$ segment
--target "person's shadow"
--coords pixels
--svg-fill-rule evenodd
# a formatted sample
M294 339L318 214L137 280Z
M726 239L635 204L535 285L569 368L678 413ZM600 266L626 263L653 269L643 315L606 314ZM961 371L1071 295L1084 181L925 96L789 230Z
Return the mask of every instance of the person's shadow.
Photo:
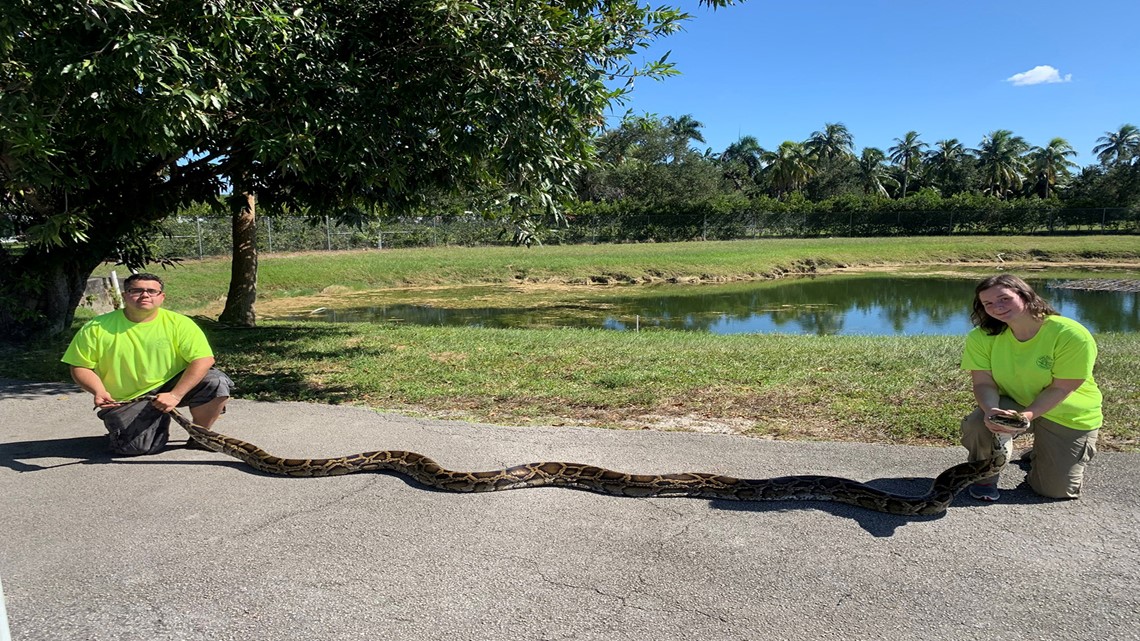
M98 436L86 436L61 439L0 443L0 465L18 472L30 472L83 463L105 463L112 462L113 458L107 448L107 438ZM79 459L71 462L42 465L30 462L39 459Z
M94 435L61 439L0 443L0 466L22 473L42 471L77 465L124 464L195 465L209 465L242 466L239 461L159 460L151 456L137 457L117 455L108 450L108 437ZM166 449L184 449L184 442L171 440ZM51 463L41 464L33 462L42 459L51 460ZM65 458L65 462L57 461Z

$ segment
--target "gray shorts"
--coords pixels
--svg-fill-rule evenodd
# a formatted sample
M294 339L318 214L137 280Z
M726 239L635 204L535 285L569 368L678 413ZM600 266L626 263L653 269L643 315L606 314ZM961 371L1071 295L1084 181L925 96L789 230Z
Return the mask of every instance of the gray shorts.
M165 447L169 438L169 426L171 419L169 415L154 408L149 400L139 399L117 407L102 409L96 415L103 421L108 432L110 449L117 454L131 456L157 453ZM232 380L223 372L211 368L200 383L191 390L179 403L180 407L197 407L220 397L229 397L234 387ZM158 388L147 393L152 394L167 392L174 388L182 374L178 375Z

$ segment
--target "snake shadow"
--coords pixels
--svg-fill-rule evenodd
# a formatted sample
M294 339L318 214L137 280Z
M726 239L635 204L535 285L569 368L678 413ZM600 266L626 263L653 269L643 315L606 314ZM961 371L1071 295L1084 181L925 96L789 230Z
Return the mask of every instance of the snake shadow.
M946 515L898 515L878 512L847 504L818 500L739 501L720 499L703 499L695 497L663 496L657 498L661 499L683 501L696 501L705 500L714 509L742 512L785 512L814 509L856 521L866 531L876 537L891 537L899 527L913 522L936 521ZM888 492L905 495L923 495L929 488L934 478L907 477L903 478L886 478L867 481L866 485ZM443 494L455 493L422 483L409 476L393 470L375 470L367 473L384 476L399 480L409 487L420 491ZM231 466L253 476L274 477L280 476L258 470L238 461L226 461L217 464ZM564 491L593 493L586 490L564 487L536 487L509 491ZM975 502L963 491L956 498L950 509L964 502ZM625 497L603 494L606 498L627 501L647 500L639 497Z
M1036 494L1023 479L1014 478L1015 482L1019 481L1013 489L1002 488L1000 502L992 503L975 500L965 490L959 492L944 513L933 515L900 515L878 512L843 503L815 500L749 501L713 500L709 504L715 509L742 512L786 512L811 509L825 512L855 521L868 533L876 537L892 537L897 529L910 523L933 522L944 518L951 510L966 509L1000 509L1002 505L1041 505L1059 501ZM868 486L895 494L913 496L921 496L927 492L934 479L923 477L877 478L866 482ZM1004 478L1010 479L1016 468L1027 469L1027 461L1014 461L1006 469Z
M738 501L716 499L709 502L713 509L740 512L787 512L803 510L817 510L854 521L868 533L877 538L893 536L898 528L911 523L932 522L942 519L946 513L931 515L904 515L879 512L844 503L820 500ZM928 490L935 479L922 477L877 478L864 483L869 487L903 496L923 496ZM946 512L969 502L977 503L963 491L957 495Z
M0 443L0 466L20 473L42 471L75 465L204 465L228 467L256 476L276 476L255 469L237 460L159 460L152 457L126 457L113 454L107 448L107 436L95 435L60 439ZM739 512L788 512L802 510L817 510L854 521L874 537L891 537L901 527L910 523L938 521L946 515L898 515L878 512L842 503L814 500L741 501L714 499L707 501L713 509ZM1030 505L1054 502L1033 492L1023 480L1013 489L1003 489L1001 501L995 505L974 500L964 491L958 494L948 509L999 507L1004 504ZM901 478L881 478L865 482L868 486L895 494L916 496L924 494L933 482L933 478L905 477ZM450 493L422 483L401 473L387 470L379 470L371 473L398 479L410 487L427 492ZM184 449L186 441L172 440L167 449ZM32 462L38 459L50 459L53 463L44 465ZM561 490L578 491L568 488L532 488L536 490ZM672 500L694 501L698 498L668 497ZM624 500L640 500L633 497L609 497ZM60 464L58 459L70 459Z

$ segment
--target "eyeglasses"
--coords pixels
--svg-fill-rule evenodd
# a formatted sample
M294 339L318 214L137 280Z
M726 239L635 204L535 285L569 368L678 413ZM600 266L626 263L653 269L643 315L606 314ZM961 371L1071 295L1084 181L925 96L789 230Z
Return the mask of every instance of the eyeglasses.
M154 289L144 288L131 288L126 290L126 293L133 296L141 296L145 294L153 297L163 293L163 291Z

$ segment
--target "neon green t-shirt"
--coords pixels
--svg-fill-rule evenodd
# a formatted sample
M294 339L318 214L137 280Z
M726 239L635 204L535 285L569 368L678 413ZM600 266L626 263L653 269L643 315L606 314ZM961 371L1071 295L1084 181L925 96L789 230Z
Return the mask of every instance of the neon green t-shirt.
M160 386L183 371L191 361L206 357L213 357L213 353L203 332L189 317L160 308L157 317L148 322L136 323L126 318L121 309L95 317L84 325L74 337L61 360L70 365L94 370L112 397L118 401L131 400Z
M968 332L961 369L990 371L1001 393L1026 407L1055 379L1083 379L1084 383L1053 409L1044 414L1045 418L1072 429L1091 430L1099 428L1103 420L1101 408L1102 396L1092 374L1097 354L1097 347L1091 333L1076 321L1058 315L1049 315L1035 336L1024 342L1017 340L1007 327L997 336L986 334L980 327Z

